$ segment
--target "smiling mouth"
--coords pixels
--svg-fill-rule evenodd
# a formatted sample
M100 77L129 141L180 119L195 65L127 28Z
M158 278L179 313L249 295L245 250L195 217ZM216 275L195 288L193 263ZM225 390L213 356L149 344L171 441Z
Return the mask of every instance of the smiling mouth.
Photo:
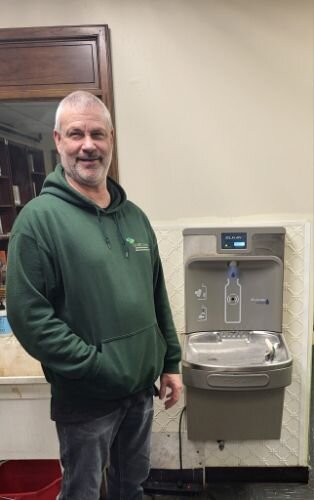
M89 162L100 161L101 159L101 157L99 156L95 157L79 157L78 156L77 161L84 162Z

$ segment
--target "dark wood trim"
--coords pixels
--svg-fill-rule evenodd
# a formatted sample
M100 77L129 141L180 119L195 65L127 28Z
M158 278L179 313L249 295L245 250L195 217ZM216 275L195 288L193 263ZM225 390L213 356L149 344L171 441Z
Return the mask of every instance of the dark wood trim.
M52 42L86 41L91 40L96 41L98 62L99 86L84 84L83 86L79 83L64 86L60 85L56 86L54 85L37 88L31 88L27 85L23 88L12 86L5 87L0 88L0 100L29 99L27 100L54 98L61 98L68 94L70 91L83 88L93 93L103 99L114 117L113 99L112 95L113 91L112 81L108 80L112 77L111 68L107 68L111 63L110 57L107 52L111 50L107 45L109 38L109 30L108 25L99 26L90 25L92 26L70 26L48 27L5 29L0 29L0 48L3 44L15 47L21 46L21 44L45 44Z
M115 180L119 180L118 164L117 141L116 127L115 114L114 93L113 82L112 65L111 58L111 45L110 32L109 27L105 32L103 37L100 39L99 44L100 47L106 55L107 64L99 68L99 73L101 82L105 79L107 82L107 95L103 97L104 102L107 103L108 108L110 111L113 123L115 133L114 140L114 146L112 162L110 169L110 174Z
M75 38L80 38L83 36L90 37L94 36L96 37L101 35L106 30L108 30L108 24L102 25L72 25L32 27L12 28L4 28L0 29L0 42L4 40L17 41L28 39L40 40L44 38L55 39L63 39L65 33L69 36Z

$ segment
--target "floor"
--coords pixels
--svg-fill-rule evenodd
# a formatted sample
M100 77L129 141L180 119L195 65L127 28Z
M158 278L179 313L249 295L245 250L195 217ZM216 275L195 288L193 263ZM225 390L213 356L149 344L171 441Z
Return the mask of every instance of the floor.
M256 484L252 483L238 484L214 484L209 488L207 493L199 494L193 497L199 500L314 500L314 407L314 361L312 367L312 390L311 413L310 442L310 464L313 468L310 471L310 478L308 484L278 483L262 483ZM158 495L150 496L146 495L144 500L180 500L188 496L170 496ZM314 360L314 347L313 349L313 362Z

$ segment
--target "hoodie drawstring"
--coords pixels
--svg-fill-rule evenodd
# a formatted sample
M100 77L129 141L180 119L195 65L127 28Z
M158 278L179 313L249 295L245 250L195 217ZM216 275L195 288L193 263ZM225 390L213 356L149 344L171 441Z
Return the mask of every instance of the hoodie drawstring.
M103 229L103 221L101 215L101 211L97 208L96 207L98 221L99 223L102 227L102 229L105 241L109 250L110 249L112 248L111 242L109 238L105 233Z
M113 219L117 229L119 237L122 247L125 258L129 259L129 251L126 240L123 236L120 226L118 217L116 213L113 213ZM101 224L104 237L106 243L108 248L111 249L112 245L110 239L105 233L104 228L104 224L103 219L101 214L101 210L96 209L97 211L97 215L99 223Z
M129 259L129 251L126 240L123 235L120 227L118 214L114 213L113 215L114 219L118 232L123 247L125 258Z

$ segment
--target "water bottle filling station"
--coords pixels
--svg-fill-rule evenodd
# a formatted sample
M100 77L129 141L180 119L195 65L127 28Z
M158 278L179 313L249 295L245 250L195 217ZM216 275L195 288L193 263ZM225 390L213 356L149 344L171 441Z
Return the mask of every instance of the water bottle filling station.
M186 333L183 354L183 378L186 389L188 439L199 440L279 439L281 431L285 387L291 383L292 371L292 359L282 333L283 269L285 229L272 227L228 229L215 228L185 229L184 235Z

